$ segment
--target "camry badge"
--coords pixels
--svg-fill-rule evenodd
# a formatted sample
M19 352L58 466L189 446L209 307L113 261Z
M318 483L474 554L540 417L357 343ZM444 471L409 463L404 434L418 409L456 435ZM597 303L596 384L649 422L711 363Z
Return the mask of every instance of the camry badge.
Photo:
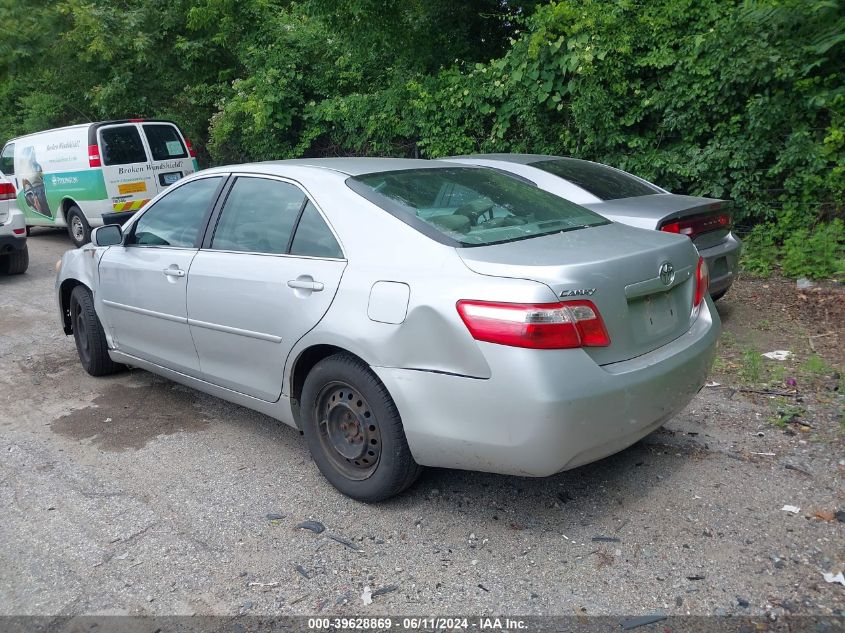
M664 285L668 286L672 284L675 278L675 271L673 266L669 261L662 263L659 269L659 276Z
M596 288L588 288L584 289L580 289L566 290L561 291L560 296L561 298L579 296L592 296L596 292Z

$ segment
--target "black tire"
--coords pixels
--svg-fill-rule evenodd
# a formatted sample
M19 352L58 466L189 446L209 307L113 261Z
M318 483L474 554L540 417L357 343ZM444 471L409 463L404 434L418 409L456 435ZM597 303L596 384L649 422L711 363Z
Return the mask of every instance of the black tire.
M82 246L90 241L91 233L91 229L84 215L78 206L73 205L68 208L66 217L68 233L71 239L77 248Z
M6 255L0 256L0 272L12 275L24 273L27 269L29 264L28 249L27 245L24 245L24 249L14 250Z
M31 228L33 228L29 225L27 225L26 228L26 236L29 237L31 233Z
M726 294L727 290L724 290L714 294L711 294L711 298L714 302L717 301L722 298Z
M365 364L350 355L341 353L329 357L316 364L305 379L301 399L301 426L313 458L324 477L346 496L365 502L377 502L398 494L413 484L422 471L411 455L397 408L386 388ZM359 456L348 457L357 450L361 452Z
M70 299L70 311L73 334L81 364L88 373L93 376L103 376L112 374L120 370L123 366L112 361L108 354L108 347L103 328L95 311L92 295L86 287L79 285L73 289Z

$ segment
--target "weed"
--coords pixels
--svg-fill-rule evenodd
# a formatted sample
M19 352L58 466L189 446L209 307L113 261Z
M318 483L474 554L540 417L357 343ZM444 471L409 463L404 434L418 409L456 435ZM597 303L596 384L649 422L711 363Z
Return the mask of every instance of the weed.
M801 370L806 373L818 376L832 374L832 369L823 358L817 355L811 355L801 366Z
M748 348L743 351L739 373L741 378L748 384L758 383L761 379L763 368L762 358L759 352L753 348Z

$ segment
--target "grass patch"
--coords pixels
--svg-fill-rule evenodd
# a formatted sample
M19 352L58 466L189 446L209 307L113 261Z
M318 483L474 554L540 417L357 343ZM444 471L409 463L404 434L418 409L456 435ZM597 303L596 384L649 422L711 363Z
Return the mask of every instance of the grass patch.
M829 364L824 359L819 356L814 354L807 359L801 366L801 370L806 373L817 376L826 375L830 375L833 371Z
M789 423L799 421L806 413L806 408L788 403L783 399L779 399L775 401L776 409L775 414L769 420L772 424L780 428L785 428Z
M741 362L739 370L739 374L742 380L749 384L755 384L760 381L763 373L763 360L761 355L755 348L746 348L742 353Z

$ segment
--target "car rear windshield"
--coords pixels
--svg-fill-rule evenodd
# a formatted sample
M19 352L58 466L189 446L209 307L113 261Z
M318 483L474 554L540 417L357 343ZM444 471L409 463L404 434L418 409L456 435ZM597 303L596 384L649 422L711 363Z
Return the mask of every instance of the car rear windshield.
M540 169L569 181L587 191L602 200L609 200L650 195L661 193L661 190L638 179L624 172L596 163L575 159L562 158L547 160L531 163L531 166Z
M144 124L143 128L149 144L153 159L157 161L182 158L186 158L188 154L183 144L175 127L169 124Z
M418 169L373 173L350 178L347 183L354 191L424 233L440 241L458 246L478 246L529 238L609 223L606 219L586 209L517 179L492 169L455 167Z

